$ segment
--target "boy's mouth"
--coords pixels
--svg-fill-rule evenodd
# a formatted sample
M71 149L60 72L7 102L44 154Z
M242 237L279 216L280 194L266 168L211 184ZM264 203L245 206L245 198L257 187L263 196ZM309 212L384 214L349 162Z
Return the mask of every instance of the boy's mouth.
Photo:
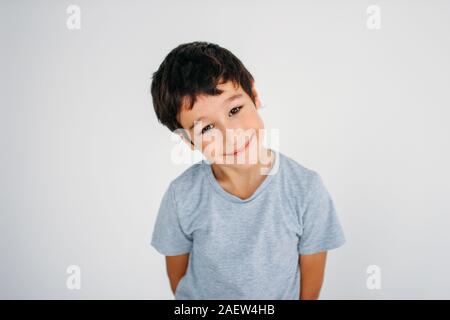
M231 153L224 154L227 156L235 156L240 153L247 149L249 145L255 134L256 133L253 133L248 140L245 145Z

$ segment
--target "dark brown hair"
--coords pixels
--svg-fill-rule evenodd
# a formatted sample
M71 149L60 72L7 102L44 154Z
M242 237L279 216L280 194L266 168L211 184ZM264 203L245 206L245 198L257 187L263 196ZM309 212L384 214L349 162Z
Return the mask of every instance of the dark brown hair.
M228 50L213 43L196 41L179 45L166 56L157 71L152 74L151 92L154 108L159 122L166 126L172 131L183 128L176 118L183 104L192 109L198 95L220 95L223 91L216 88L217 85L231 80L236 85L240 85L255 104L255 98L252 91L253 77L240 60Z

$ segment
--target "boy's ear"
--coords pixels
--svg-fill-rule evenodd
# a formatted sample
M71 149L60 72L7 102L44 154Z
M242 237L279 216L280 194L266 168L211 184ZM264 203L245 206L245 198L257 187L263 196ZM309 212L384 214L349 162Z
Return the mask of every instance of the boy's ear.
M183 141L184 142L190 147L192 151L195 151L195 148L191 140L190 139L188 134L184 132L178 131L177 133Z
M255 104L257 110L258 109L261 107L261 101L259 97L258 93L254 84L254 80L252 83L252 92L254 96L255 100Z
M177 114L177 120L179 127L176 129L175 129L174 133L178 135L181 139L183 141L191 148L191 150L195 151L196 148L195 147L192 141L191 141L192 139L188 130L183 127L182 126L179 121L179 114Z

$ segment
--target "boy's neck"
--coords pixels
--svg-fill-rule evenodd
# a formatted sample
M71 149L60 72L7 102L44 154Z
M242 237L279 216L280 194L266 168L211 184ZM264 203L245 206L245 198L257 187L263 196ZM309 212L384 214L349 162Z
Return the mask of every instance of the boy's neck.
M230 166L229 165L211 164L214 175L217 181L225 190L238 196L246 198L254 192L267 176L263 174L272 168L275 158L274 152L269 149L262 147L261 152L264 156L265 162L261 163L260 156L255 164L246 165L242 166L238 165ZM266 164L268 158L270 160L269 164Z

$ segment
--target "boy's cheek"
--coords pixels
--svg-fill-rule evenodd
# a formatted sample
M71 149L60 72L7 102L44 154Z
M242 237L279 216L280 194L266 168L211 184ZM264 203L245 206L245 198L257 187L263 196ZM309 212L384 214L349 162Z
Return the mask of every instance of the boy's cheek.
M204 156L211 162L215 162L219 158L222 153L222 149L223 149L219 143L215 142L203 142L201 151Z

